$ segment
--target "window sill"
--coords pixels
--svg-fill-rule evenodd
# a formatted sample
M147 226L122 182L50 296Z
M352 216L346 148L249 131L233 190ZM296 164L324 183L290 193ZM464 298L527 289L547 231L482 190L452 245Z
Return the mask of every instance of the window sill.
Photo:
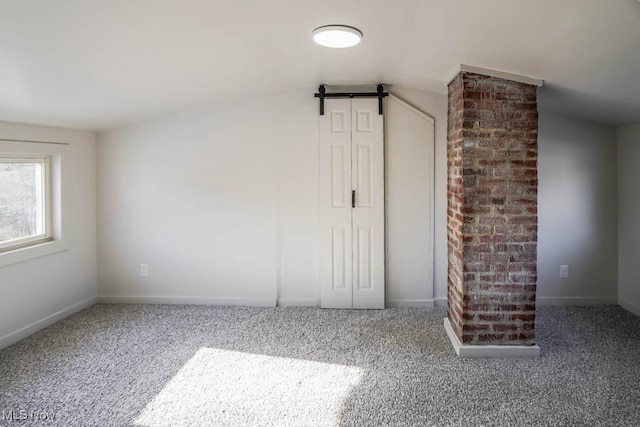
M61 240L55 240L17 249L1 253L0 254L0 268L10 265L26 261L56 253L68 250L67 244Z

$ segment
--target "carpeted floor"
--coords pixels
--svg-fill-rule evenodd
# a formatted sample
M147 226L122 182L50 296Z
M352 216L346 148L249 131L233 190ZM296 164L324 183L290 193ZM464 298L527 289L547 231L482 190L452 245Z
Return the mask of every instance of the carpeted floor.
M56 324L0 352L0 425L87 425L110 426L280 425L299 426L347 425L362 426L387 425L501 425L640 426L640 319L618 307L539 307L536 335L543 354L539 359L457 359L442 327L443 309L389 309L381 311L322 310L314 308L268 308L180 306L96 305Z

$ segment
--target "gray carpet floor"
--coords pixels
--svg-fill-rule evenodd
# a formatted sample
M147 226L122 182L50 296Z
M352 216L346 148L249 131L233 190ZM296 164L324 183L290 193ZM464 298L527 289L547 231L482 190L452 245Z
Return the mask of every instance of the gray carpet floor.
M539 307L536 333L543 355L536 359L457 359L442 327L443 309L390 309L379 311L322 310L314 308L264 308L185 306L95 305L46 329L0 352L0 425L87 425L110 426L280 425L299 426L350 425L363 426L386 425L526 426L533 425L602 426L640 425L640 319L618 307Z

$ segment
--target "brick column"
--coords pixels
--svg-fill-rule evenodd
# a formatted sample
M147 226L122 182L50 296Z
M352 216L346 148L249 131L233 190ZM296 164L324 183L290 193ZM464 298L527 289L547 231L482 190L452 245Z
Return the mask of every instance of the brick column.
M535 345L535 297L537 278L537 141L538 123L536 86L468 72L462 72L449 84L448 127L448 308L448 318L453 331L461 344L482 345Z

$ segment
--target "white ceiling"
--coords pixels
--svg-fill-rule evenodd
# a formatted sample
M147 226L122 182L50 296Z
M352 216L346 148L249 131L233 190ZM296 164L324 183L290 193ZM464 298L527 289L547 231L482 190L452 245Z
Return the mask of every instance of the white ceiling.
M102 130L201 104L247 99L260 95L309 87L310 93L321 83L335 84L386 83L445 93L444 83L460 63L535 77L546 81L540 92L540 107L615 125L640 123L640 2L631 0L192 0L0 0L0 120ZM358 27L365 36L360 46L345 50L331 50L313 44L310 33L315 27L338 22Z

